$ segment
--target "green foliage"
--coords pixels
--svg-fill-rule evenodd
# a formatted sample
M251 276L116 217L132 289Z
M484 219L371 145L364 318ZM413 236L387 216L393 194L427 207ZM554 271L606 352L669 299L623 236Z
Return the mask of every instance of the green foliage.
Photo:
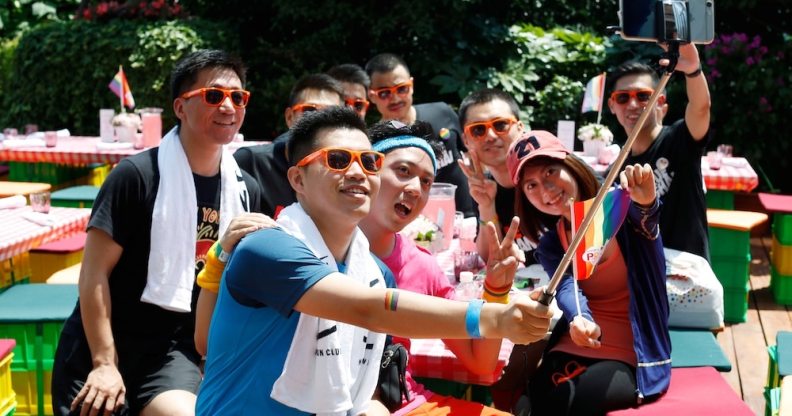
M788 138L788 120L792 110L792 73L788 59L792 54L792 39L788 34L781 45L769 47L763 43L759 35L749 36L744 33L721 34L711 45L704 48L705 66L712 98L713 146L722 143L734 144L736 153L747 156L767 174L773 185L792 190L792 181L788 173L792 165L788 156L792 150L792 143Z
M0 40L0 97L4 96L7 89L9 89L10 76L13 67L15 51L18 44L18 39L11 39L9 40Z
M10 83L16 87L2 95L4 112L0 115L0 125L22 125L33 122L43 129L70 128L73 134L98 135L98 109L103 108L119 108L119 100L107 86L118 69L119 64L123 65L138 107L160 107L166 110L163 115L165 129L174 123L169 85L169 75L176 61L189 52L202 48L222 48L236 51L235 43L224 26L200 20L138 23L131 21L114 21L108 24L79 21L63 22L40 26L28 32L20 39Z
M0 0L0 38L8 39L14 38L39 23L52 22L66 20L71 17L79 4L81 0Z

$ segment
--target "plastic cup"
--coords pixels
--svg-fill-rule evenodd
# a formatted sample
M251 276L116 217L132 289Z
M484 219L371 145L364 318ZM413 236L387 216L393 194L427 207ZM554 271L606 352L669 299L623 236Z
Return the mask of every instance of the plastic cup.
M716 151L709 151L707 154L707 159L710 169L715 170L720 170L722 163L723 154Z
M58 138L57 136L57 132L53 131L46 131L44 135L44 138L46 147L56 147L57 145Z
M428 201L422 212L429 220L439 225L443 234L443 250L449 249L453 237L454 227L454 220L456 211L455 206L455 197L456 185L445 183L434 183L431 188Z
M733 146L731 145L725 144L718 145L717 152L722 154L724 158L725 157L732 157L733 153Z
M44 192L30 193L30 202L33 212L47 213L50 211L51 201L51 196L50 192L46 191Z
M112 124L112 119L116 112L112 109L100 109L99 114L100 140L103 142L112 142L115 140L114 135L114 130Z
M162 137L162 120L161 118L162 108L145 108L141 110L143 141L143 145L146 147L155 147L159 145Z

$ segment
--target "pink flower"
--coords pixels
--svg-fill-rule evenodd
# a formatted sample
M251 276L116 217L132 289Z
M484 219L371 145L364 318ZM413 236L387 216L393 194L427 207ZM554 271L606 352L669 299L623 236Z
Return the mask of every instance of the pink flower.
M751 66L755 64L753 57L747 57L745 61L746 65Z

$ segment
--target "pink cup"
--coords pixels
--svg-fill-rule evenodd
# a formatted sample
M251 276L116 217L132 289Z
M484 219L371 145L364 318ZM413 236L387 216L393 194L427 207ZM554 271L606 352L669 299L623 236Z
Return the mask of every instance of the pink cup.
M718 170L721 168L723 155L722 153L715 151L709 151L707 154L707 159L710 169L714 170Z

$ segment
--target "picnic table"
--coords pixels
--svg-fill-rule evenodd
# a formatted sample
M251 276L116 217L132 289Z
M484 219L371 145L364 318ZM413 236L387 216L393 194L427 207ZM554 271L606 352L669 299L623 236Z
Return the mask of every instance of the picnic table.
M10 148L0 146L0 161L31 163L51 163L65 165L116 164L124 158L141 152L148 149L134 149L130 143L102 143L99 137L73 136L71 137L60 137L55 147L34 146L28 147L17 146ZM241 147L267 143L256 141L244 141L242 142L232 142L227 145L232 152Z
M45 243L67 236L75 232L85 230L92 210L85 208L74 208L52 207L48 214L34 213L30 206L0 210L0 261L4 261ZM43 217L47 221L40 221Z

